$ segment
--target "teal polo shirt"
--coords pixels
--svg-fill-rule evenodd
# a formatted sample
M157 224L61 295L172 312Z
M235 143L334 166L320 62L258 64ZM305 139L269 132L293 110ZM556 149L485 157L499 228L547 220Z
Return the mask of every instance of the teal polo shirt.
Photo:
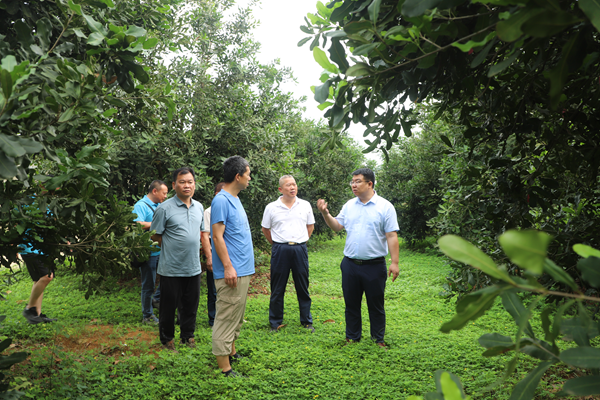
M150 229L162 236L161 255L159 261L157 273L162 276L173 277L191 277L201 273L200 258L200 233L204 226L203 216L204 212L203 206L199 202L192 199L189 209L176 195L172 198L167 200L158 207L154 214Z

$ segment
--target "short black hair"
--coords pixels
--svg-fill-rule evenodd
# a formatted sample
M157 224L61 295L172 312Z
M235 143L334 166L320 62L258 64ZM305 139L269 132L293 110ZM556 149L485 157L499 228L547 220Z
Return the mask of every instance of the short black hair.
M148 187L148 193L150 193L155 189L159 190L162 185L167 186L165 182L161 180L155 180L151 182Z
M234 181L237 174L241 175L240 176L244 174L249 166L249 162L240 156L231 156L223 163L223 167L224 183L230 183Z
M354 176L359 175L363 175L366 181L369 181L373 183L373 187L374 189L375 181L375 177L374 173L371 169L367 168L361 168L356 170L351 174Z
M192 167L183 167L174 171L172 175L173 182L176 182L179 175L184 174L184 175L189 173L192 174L192 175L195 181L195 173Z
M219 182L215 187L215 194L219 193L222 190L223 186L227 183L223 182Z

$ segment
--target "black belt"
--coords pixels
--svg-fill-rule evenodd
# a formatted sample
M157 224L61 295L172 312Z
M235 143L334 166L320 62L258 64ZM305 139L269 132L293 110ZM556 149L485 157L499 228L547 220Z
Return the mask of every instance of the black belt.
M301 243L293 242L288 242L282 243L278 242L274 242L275 244L290 245L302 245L306 243L306 242Z
M353 259L348 257L344 257L351 261L357 265L364 265L377 264L385 262L385 257L380 257L372 259L363 260L357 259Z

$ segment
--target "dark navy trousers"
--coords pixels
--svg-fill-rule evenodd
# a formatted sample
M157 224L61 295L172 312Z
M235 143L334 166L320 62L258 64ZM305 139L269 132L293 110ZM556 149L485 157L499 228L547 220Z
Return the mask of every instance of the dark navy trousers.
M206 271L207 291L207 304L208 320L209 326L213 326L216 313L216 289L214 281L214 276L212 271Z
M342 286L345 303L346 338L352 340L356 341L361 340L362 330L361 307L363 292L366 296L370 325L370 331L372 339L379 343L384 343L386 319L384 305L384 295L387 276L387 269L385 260L377 264L369 264L357 265L351 259L344 257L341 263L342 279Z
M309 273L308 254L306 244L288 245L290 244L273 243L271 259L271 293L269 311L269 320L271 327L278 327L283 322L284 304L284 297L289 275L291 270L298 300L300 315L300 324L305 325L312 324L312 316L310 311L311 301L308 290L309 282Z

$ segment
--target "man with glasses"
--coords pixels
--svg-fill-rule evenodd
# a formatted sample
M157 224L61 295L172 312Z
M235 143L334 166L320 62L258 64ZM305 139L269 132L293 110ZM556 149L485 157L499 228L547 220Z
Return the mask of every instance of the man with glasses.
M371 338L382 348L386 348L384 340L385 326L384 294L387 277L392 276L393 283L399 274L399 247L397 233L399 228L395 209L390 202L378 196L374 190L375 178L373 171L367 168L361 168L352 173L353 177L350 183L355 199L349 200L335 218L330 214L327 208L328 204L322 199L318 199L317 206L329 227L336 232L345 229L347 233L343 259L341 263L342 285L345 303L346 342L356 342L360 340L362 332L361 305L363 293L365 293L369 315ZM389 249L391 256L391 264L388 272L385 259Z

